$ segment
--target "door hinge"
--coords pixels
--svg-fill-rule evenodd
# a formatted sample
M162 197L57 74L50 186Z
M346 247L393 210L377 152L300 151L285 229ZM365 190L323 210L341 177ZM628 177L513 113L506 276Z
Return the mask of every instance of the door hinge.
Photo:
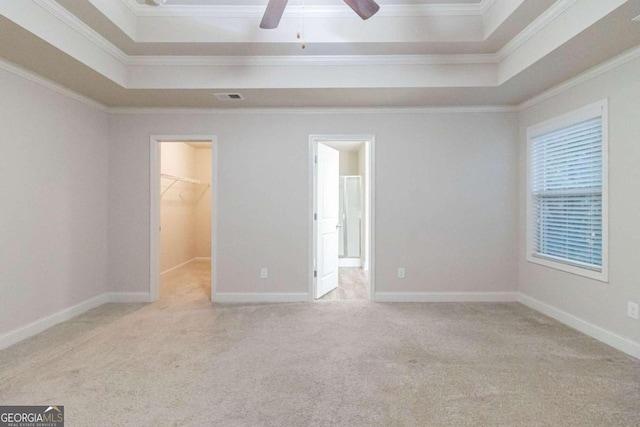
M317 270L314 270L313 277L316 278L317 278Z
M317 213L314 213L314 220L317 220Z
M317 164L318 162L318 157L316 154L314 157L314 163Z

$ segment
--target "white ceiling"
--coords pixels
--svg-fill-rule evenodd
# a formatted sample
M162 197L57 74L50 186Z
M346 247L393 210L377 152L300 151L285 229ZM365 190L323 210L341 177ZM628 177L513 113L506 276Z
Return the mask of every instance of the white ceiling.
M169 0L164 6L152 6L139 0L24 0L0 3L0 56L110 107L224 108L251 107L395 107L478 105L515 105L599 63L640 44L640 22L631 20L640 14L640 0L502 0L454 1L380 0L381 12L363 22L340 0L305 0L304 33L307 48L303 50L294 33L303 26L298 0L291 0L278 30L260 30L258 26L267 0ZM245 101L220 102L212 94L217 92L239 92Z

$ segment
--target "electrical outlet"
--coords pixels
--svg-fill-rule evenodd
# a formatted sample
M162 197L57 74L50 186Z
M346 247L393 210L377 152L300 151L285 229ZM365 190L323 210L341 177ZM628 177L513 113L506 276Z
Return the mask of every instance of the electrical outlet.
M261 267L260 278L263 279L267 279L268 277L268 269L263 267L262 269Z
M639 318L639 308L638 303L630 302L629 300L628 305L628 316L634 319L638 320Z
M401 267L397 269L397 277L401 279L404 279L405 277L405 268Z

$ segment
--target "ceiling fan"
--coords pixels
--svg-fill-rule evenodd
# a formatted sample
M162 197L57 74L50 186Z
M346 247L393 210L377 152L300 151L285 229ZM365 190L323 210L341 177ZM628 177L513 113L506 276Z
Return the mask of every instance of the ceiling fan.
M260 28L267 29L273 29L277 28L287 4L289 0L269 0L268 4L261 22L260 24ZM344 0L345 3L352 8L355 13L365 20L377 13L380 7L374 0Z

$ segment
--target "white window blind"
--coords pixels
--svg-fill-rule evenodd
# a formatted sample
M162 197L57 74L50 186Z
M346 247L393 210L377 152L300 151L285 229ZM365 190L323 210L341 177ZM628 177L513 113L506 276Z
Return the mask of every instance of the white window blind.
M603 266L603 135L602 116L598 116L569 125L531 138L531 170L532 246L533 256L543 258L600 272Z

